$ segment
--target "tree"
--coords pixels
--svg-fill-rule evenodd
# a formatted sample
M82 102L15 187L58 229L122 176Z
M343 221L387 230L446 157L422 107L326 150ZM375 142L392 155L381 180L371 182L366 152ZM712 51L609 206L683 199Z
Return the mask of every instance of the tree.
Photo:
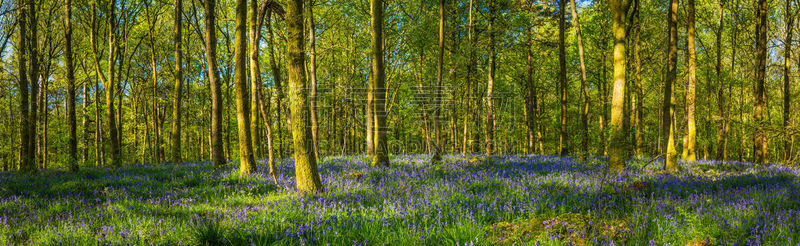
M612 105L610 123L610 135L611 139L609 147L609 169L619 172L625 169L625 150L627 142L626 137L627 128L626 130L623 123L624 115L623 107L625 103L626 71L626 16L626 11L630 2L623 0L610 0L609 5L612 15L612 30L614 39L613 56L614 61L613 72L613 84Z
M768 9L768 4L766 0L757 0L756 11L756 24L755 28L756 46L755 86L754 97L755 104L754 113L754 120L756 125L756 129L754 135L754 162L762 164L766 164L768 160L767 155L767 142L766 129L764 129L768 123L764 120L765 97L765 88L767 57L767 33L768 25L767 21Z
M560 96L559 98L560 106L559 151L559 155L568 155L570 151L569 148L569 142L567 128L567 93L566 70L565 32L566 27L565 20L565 10L566 0L559 0L559 39L558 43L559 61L559 92Z
M495 117L493 99L493 93L496 68L495 29L495 24L496 4L494 1L490 1L489 6L489 24L488 28L489 42L489 67L487 89L486 93L487 121L485 128L486 129L485 154L489 156L493 155L494 147L494 137Z
M696 62L695 39L695 4L694 0L688 0L687 33L688 65L688 75L686 99L687 123L687 128L686 155L684 159L689 162L694 162L697 158L696 148L697 140L697 133L695 117L695 99L696 95L695 91L696 83Z
M719 17L718 24L718 28L715 33L716 55L715 71L718 88L717 86L718 109L719 119L717 134L717 140L716 159L724 161L727 157L727 134L729 126L727 122L726 105L725 87L723 78L722 77L722 57L723 53L722 48L722 35L724 27L724 1L720 1L718 8L718 13Z
M570 0L572 17L576 31L576 35L578 50L581 72L580 78L581 80L581 89L584 102L583 108L581 111L581 133L582 137L581 144L581 154L587 157L589 152L588 147L589 142L588 121L588 117L590 105L589 91L587 85L586 66L584 62L584 48L580 23L577 13L575 0Z
M35 161L33 157L34 151L31 143L33 136L29 135L33 132L32 115L36 110L29 110L33 103L29 103L29 76L27 72L28 44L27 32L28 20L28 9L32 7L30 2L23 0L19 0L17 5L19 30L18 50L22 51L18 57L18 84L20 96L19 110L20 112L20 158L19 170L23 172L36 172Z
M65 61L67 73L67 98L68 112L69 138L68 142L69 148L69 166L72 172L78 171L77 154L77 139L76 104L75 78L73 61L72 42L72 27L71 23L72 15L72 0L66 0L65 11Z
M173 101L173 120L171 141L172 149L172 162L176 164L181 161L181 104L183 79L182 58L182 19L183 13L182 0L175 0L175 11L174 36L175 48L175 81Z
M377 92L374 96L375 100L373 107L374 107L375 121L374 127L376 131L374 143L375 146L372 166L389 166L388 149L386 130L386 115L385 111L386 99L386 87L384 69L383 25L383 14L384 8L382 0L370 0L371 26L372 37L371 42L372 67L374 87Z
M161 163L163 160L163 151L161 141L161 130L160 112L158 104L158 85L156 55L156 35L155 30L158 17L158 13L152 13L151 6L145 1L146 5L145 9L148 20L148 28L150 48L150 62L152 85L152 108L151 115L153 120L152 122L155 136L154 143L154 153L152 158L154 163ZM157 12L159 11L155 10L153 11Z
M235 63L234 79L236 98L238 135L239 139L238 143L239 147L240 169L239 170L240 175L248 175L255 170L255 162L253 152L250 130L250 117L247 87L246 56L247 45L246 44L247 30L246 26L247 20L247 0L236 0L236 4L235 11L236 15L234 47L235 47L234 57Z
M441 155L441 131L440 127L441 101L442 96L441 91L443 76L444 52L445 15L445 0L439 0L439 20L437 66L437 84L434 95L436 101L434 107L434 118L433 122L434 128L434 154L431 160L432 163L440 163L442 158Z
M211 157L215 171L221 169L226 163L223 150L222 133L222 91L219 79L219 74L217 56L216 19L216 0L204 0L205 16L205 36L206 56L207 62L212 104L211 137Z
M302 193L314 193L322 191L322 186L317 168L316 159L311 148L310 129L306 127L309 120L309 106L307 97L303 94L306 88L306 80L304 68L305 58L304 50L303 5L304 0L292 0L287 3L286 23L287 27L287 51L289 66L289 88L288 92L291 108L290 112L291 118L292 136L294 151L296 183L298 191ZM375 3L371 3L372 8L376 7Z
M793 24L794 20L791 8L791 0L786 0L785 11L786 35L784 43L784 64L783 69L784 73L783 98L783 117L784 137L784 162L788 162L792 158L791 137L788 136L787 132L790 125L791 109L791 53L793 30Z
M310 94L311 126L311 132L312 136L314 153L316 158L319 159L319 128L317 108L317 64L316 39L315 18L313 12L315 0L309 0L309 6L307 6L308 11L309 47L310 51L308 68L309 80L311 88Z
M474 69L475 45L475 40L473 37L474 26L473 25L473 0L469 0L468 23L468 50L466 78L466 91L465 104L466 108L463 109L464 112L462 148L462 155L466 155L468 149L469 143L468 144L469 137L468 124L470 117L470 110L466 109L471 105L472 89L472 74Z
M672 88L677 76L677 18L678 0L670 0L670 5L668 11L667 21L668 25L668 41L667 64L666 79L664 89L664 97L662 113L662 126L661 130L662 136L662 142L665 158L665 162L664 169L670 172L675 172L678 170L677 161L677 154L674 137L675 127L673 122L674 112L674 105L672 99Z

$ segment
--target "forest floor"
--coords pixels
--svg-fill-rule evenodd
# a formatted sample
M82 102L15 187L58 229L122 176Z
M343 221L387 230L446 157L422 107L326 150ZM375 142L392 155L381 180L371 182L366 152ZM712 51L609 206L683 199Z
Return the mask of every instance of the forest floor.
M250 177L239 177L235 169L215 173L208 162L157 166L132 166L119 169L88 168L76 173L49 171L33 176L0 172L0 245L273 245L509 245L513 244L548 245L793 245L800 244L800 168L735 162L699 161L693 164L682 163L683 171L676 176L658 172L658 162L630 161L628 171L620 175L605 172L605 160L596 159L585 162L575 158L547 156L500 156L488 158L477 156L446 156L443 164L428 164L429 156L393 156L391 168L372 168L365 156L353 157L327 157L319 165L326 192L313 196L296 196L294 186L292 161L280 162L277 187L263 169Z

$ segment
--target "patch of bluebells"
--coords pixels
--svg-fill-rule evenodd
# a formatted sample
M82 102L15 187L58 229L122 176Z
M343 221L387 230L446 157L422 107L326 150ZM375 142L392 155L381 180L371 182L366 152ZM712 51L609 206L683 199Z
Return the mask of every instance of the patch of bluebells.
M116 169L89 169L77 173L51 172L36 176L0 173L0 245L26 244L39 245L64 244L119 245L194 245L213 237L227 244L264 245L274 244L293 245L420 245L489 245L497 223L518 221L530 218L553 218L565 214L579 214L591 219L586 227L568 233L579 235L586 243L612 245L682 245L698 241L722 245L800 245L800 169L775 164L759 165L743 162L698 161L694 163L681 163L683 172L673 175L663 173L651 160L630 160L627 172L607 173L603 157L582 161L578 158L537 155L484 157L476 156L446 156L442 164L430 165L430 156L393 155L391 168L372 167L368 156L327 157L319 164L325 192L311 196L296 196L293 161L278 161L278 185L273 184L266 168L262 166L251 177L238 177L236 168L214 172L209 162L194 162L165 166L139 165ZM518 244L544 245L573 243L568 236L546 233L521 240ZM602 230L589 228L606 220L623 220L627 227L623 238L610 238ZM203 225L214 225L213 234Z

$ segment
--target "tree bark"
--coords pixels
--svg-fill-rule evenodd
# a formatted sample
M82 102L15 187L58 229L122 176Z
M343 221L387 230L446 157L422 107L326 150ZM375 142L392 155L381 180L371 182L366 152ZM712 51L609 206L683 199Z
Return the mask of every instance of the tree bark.
M277 47L272 28L271 14L267 16L268 25L267 23L267 29L269 38L271 69L272 74L276 93L276 100L275 107L277 116L276 123L275 131L277 131L279 143L278 149L278 158L281 158L283 153L282 153L284 141L283 142L281 127L283 123L281 115L282 115L282 103L284 95L283 94L282 78L278 62L276 60L276 51L275 47Z
M390 163L388 156L388 149L386 127L386 115L385 111L386 99L386 90L384 60L384 48L382 44L383 38L383 16L384 8L382 0L370 0L371 26L371 30L372 36L371 43L373 82L375 82L375 88L377 92L374 96L376 101L373 103L375 122L375 130L374 153L372 164L374 166L383 166L388 167Z
M437 67L437 84L434 90L434 113L433 117L434 135L434 153L430 163L440 163L442 158L441 153L442 148L441 143L441 99L442 95L441 90L443 77L444 55L445 16L445 0L439 0L439 19L438 42Z
M322 186L317 168L317 163L311 146L310 129L306 127L309 121L309 107L308 100L304 93L307 86L304 70L305 56L304 51L303 4L304 0L292 0L287 3L286 26L287 24L287 50L289 65L289 87L288 94L290 101L291 108L290 110L294 151L296 182L298 191L302 193L316 193L322 191Z
M786 26L786 38L784 44L784 64L783 68L784 72L783 99L783 117L784 137L783 141L784 153L784 163L789 163L792 158L792 154L791 141L793 137L788 135L788 128L790 127L791 115L791 65L791 50L793 38L793 24L794 20L791 8L791 0L786 0L785 12Z
M496 63L496 57L494 25L495 19L495 9L494 2L490 2L489 7L489 25L488 29L489 41L489 67L486 97L487 115L487 122L485 127L486 131L485 154L489 156L493 155L494 147L494 135L495 117L493 101L493 94Z
M623 108L625 103L626 71L626 19L627 1L621 0L610 0L609 4L612 14L612 30L614 38L614 68L613 72L614 78L614 88L612 98L612 106L610 122L610 133L611 139L609 149L609 169L619 172L625 170L625 152L627 141L626 134L628 129L625 129L623 121L625 117L625 113Z
M668 55L666 80L664 90L664 98L662 114L662 126L661 130L662 136L662 145L665 146L661 149L666 151L665 156L665 162L664 169L670 172L674 172L678 171L677 158L677 152L674 138L675 126L673 122L674 113L673 94L672 88L677 76L677 18L678 0L670 0L670 6L668 12Z
M68 163L71 171L75 172L78 170L77 155L77 128L75 104L76 100L75 81L72 46L72 28L71 24L72 14L71 15L72 7L72 0L66 0L65 11L65 61L67 73L67 96L68 114L69 136L68 144L69 146L69 156Z
M310 49L308 69L310 86L311 88L309 97L310 101L311 132L314 152L316 159L319 159L319 128L317 108L317 78L316 69L317 65L316 40L315 18L313 12L314 4L315 0L310 0L307 7L309 16L308 17L309 25L308 23L309 33L309 49Z
M468 25L468 55L469 55L467 64L466 81L467 86L466 88L465 105L464 112L462 148L462 155L466 155L467 151L469 148L469 140L468 121L469 123L471 113L469 109L471 105L472 97L472 84L473 86L472 76L475 64L475 48L474 50L475 42L472 34L474 30L473 19L473 0L469 0Z
M695 90L696 84L696 60L695 37L695 4L694 0L688 0L687 34L688 64L688 79L686 99L687 121L687 128L686 149L686 153L685 160L689 162L694 162L697 158L697 151L696 147L697 141L697 133L695 117L695 100L696 94Z
M767 33L768 25L767 21L768 9L768 4L766 0L758 0L756 7L756 24L755 28L756 44L756 66L755 68L754 119L756 126L754 137L754 162L765 165L768 161L767 152L767 138L765 129L768 123L764 120L765 97L766 68L767 64Z
M255 162L253 152L250 130L250 117L248 95L247 89L246 54L247 47L246 43L247 35L247 0L237 0L235 10L236 15L234 45L235 49L234 56L234 80L236 97L238 136L240 166L239 173L244 176L249 174L255 170Z
M19 156L20 156L19 170L22 172L34 172L37 170L32 155L33 152L31 143L31 126L32 120L31 114L36 111L29 111L31 101L29 101L29 75L27 72L27 63L29 52L20 52L18 59L18 69L19 75L18 84L20 96L19 110L20 112L20 143L21 143ZM19 30L19 35L18 50L23 51L29 50L28 45L28 33L27 29L28 23L28 8L32 8L29 1L19 0L17 5ZM35 59L33 56L29 59Z
M718 113L719 115L717 135L717 140L716 159L724 162L727 157L726 153L727 133L728 126L727 121L727 116L725 107L727 98L724 93L725 85L724 86L725 81L722 77L722 35L724 27L724 1L720 1L718 8L719 17L715 43L716 47L716 58L715 69L717 84Z
M567 155L570 153L569 146L569 142L567 130L567 93L566 70L565 31L566 33L565 15L565 10L566 0L559 0L559 39L558 43L559 61L559 90L560 98L559 96L560 108L560 120L559 151L559 155Z
M589 155L589 149L588 151L589 142L588 119L590 101L587 83L586 66L584 60L584 49L580 24L576 8L575 0L571 0L571 13L575 28L576 28L576 34L581 73L581 89L584 103L581 113L581 133L582 137L581 146L581 153L584 157Z
M183 57L182 48L182 27L183 7L182 0L175 0L174 29L175 55L175 81L173 101L173 122L171 139L172 151L172 161L175 165L181 162L181 104L182 92L183 76L182 61Z
M216 0L204 0L205 13L205 36L206 56L208 67L208 73L211 92L212 107L211 138L211 157L214 169L219 170L223 168L226 162L223 150L222 107L222 91L219 76L217 54L216 21Z

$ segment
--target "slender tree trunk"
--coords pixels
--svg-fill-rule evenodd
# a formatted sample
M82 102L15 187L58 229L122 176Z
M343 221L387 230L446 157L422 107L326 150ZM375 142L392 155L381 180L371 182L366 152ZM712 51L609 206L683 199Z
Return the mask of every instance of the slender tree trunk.
M250 128L249 128L254 159L257 160L261 158L259 145L260 145L258 117L258 99L260 96L258 93L258 88L261 82L260 74L259 59L258 57L260 48L260 26L258 23L258 0L252 0L249 7L248 22L249 31L248 35L250 47L249 52L250 83L249 86L250 96L249 101Z
M316 158L315 158L311 144L310 128L305 127L310 120L308 98L303 94L307 86L304 70L305 56L304 52L303 5L304 0L292 0L287 3L286 23L287 27L287 50L289 65L289 87L288 94L290 101L291 109L290 109L294 150L296 181L298 191L302 193L314 193L322 191L322 186L317 168Z
M445 0L439 0L439 18L438 43L437 66L437 84L434 90L434 114L433 118L434 134L434 154L431 160L432 163L441 163L441 152L442 148L441 137L441 98L442 96L441 89L443 77L444 55L445 15Z
M670 172L675 172L678 170L677 159L677 154L674 137L675 131L675 126L673 122L674 113L673 94L672 88L677 76L677 18L678 0L670 0L670 6L668 12L668 58L667 70L664 94L664 100L662 114L662 145L666 145L661 149L666 151L665 155L666 159L664 168Z
M152 85L152 110L149 114L152 116L153 130L155 137L153 144L153 148L152 163L157 164L162 163L160 132L158 120L158 90L157 69L156 60L155 27L158 15L155 13L151 13L151 6L147 5L145 9L148 22L148 28L150 48L150 62Z
M768 4L766 0L758 0L756 8L756 26L755 30L756 40L756 51L755 90L754 98L755 102L754 113L754 119L756 126L754 137L754 162L764 164L768 163L767 150L767 142L766 129L768 122L764 120L765 98L766 67L767 65L767 42L768 38L767 33L768 25L767 21L768 9Z
M643 143L643 138L644 126L643 122L644 114L644 97L642 88L641 69L641 59L640 55L641 47L641 26L640 11L638 10L640 2L638 0L634 3L637 5L637 10L635 13L635 34L636 36L634 42L634 69L635 77L634 84L636 96L635 101L635 109L634 125L635 131L634 136L635 140L635 152L638 157L643 157L645 154Z
M718 8L718 13L719 17L715 43L716 47L716 58L715 69L717 84L718 113L719 115L717 135L717 140L716 159L724 162L726 158L727 124L727 117L725 107L727 98L724 93L725 86L724 85L725 82L722 77L722 35L724 27L724 1L720 1Z
M375 136L374 147L373 166L383 166L388 167L390 163L388 156L388 149L386 127L386 115L385 111L386 101L386 90L384 62L383 31L383 16L384 8L382 0L370 0L371 26L371 32L372 34L371 47L373 79L377 93L375 93L375 102L373 103L375 122Z
M365 122L366 128L365 136L366 134L366 154L370 156L374 155L374 144L375 136L373 135L375 132L374 126L375 122L374 107L374 97L376 93L375 89L374 72L371 64L369 68L368 82L367 95L367 99L365 111L366 118Z
M537 111L535 107L535 100L536 94L533 75L534 71L533 67L532 36L532 27L527 27L527 36L526 49L527 53L526 68L526 83L525 102L527 135L528 139L528 154L532 154L535 153L536 139L536 133Z
M279 142L278 151L278 158L281 158L283 153L282 153L284 141L283 142L281 127L283 122L281 117L282 113L283 90L281 74L278 63L276 60L276 50L277 44L275 41L274 34L272 28L271 14L267 16L268 23L267 28L269 39L271 68L274 84L276 95L276 100L275 107L277 115L275 131L277 132Z
M82 137L82 141L83 145L81 163L86 164L88 160L89 151L88 138L89 133L88 126L88 117L89 119L88 110L89 105L88 103L89 99L89 95L88 91L89 89L88 85L88 81L84 80L83 85L82 93L83 93L82 99L83 103L82 112L83 113L82 118L82 130L83 128Z
M607 50L607 36L604 35L601 42L601 47L602 51L601 60L602 73L601 74L602 78L599 82L600 86L602 102L601 113L599 119L600 147L598 150L598 155L602 156L606 156L608 154L607 147L607 139L606 135L608 120L608 103L609 105L608 96L607 67L607 59L608 55Z
M32 1L28 4L27 12L29 33L28 36L29 42L27 46L29 51L30 59L28 79L31 84L29 120L30 125L29 132L30 141L29 142L29 157L33 162L34 169L36 168L37 160L37 140L39 137L38 128L39 130L39 112L38 108L40 88L41 78L40 72L38 39L37 28L38 30L37 9L36 2Z
M234 81L236 93L237 118L240 165L239 173L244 176L249 174L255 170L255 162L253 154L252 144L250 131L249 102L248 102L246 62L247 14L247 4L246 0L237 0L235 10L236 15L234 44L235 48L234 57L235 62Z
M115 79L114 74L115 74L117 54L116 49L117 48L116 31L117 23L115 10L116 8L116 0L109 0L109 9L110 12L108 16L109 30L109 42L108 77L106 80L102 80L106 88L106 113L108 120L109 139L111 150L111 165L118 168L121 164L121 153L117 133L116 115L114 106L115 92L115 88L118 82Z
M29 96L29 86L27 68L28 52L20 52L18 59L18 68L19 76L18 83L20 98L19 108L20 114L20 157L19 170L22 172L33 172L37 171L34 160L31 156L32 151L30 141L31 141L30 130L32 121L30 115L33 114L29 109L30 105ZM28 8L31 8L29 1L19 0L17 5L19 30L18 50L23 51L28 50L28 34L27 30L28 20ZM33 56L29 59L35 59Z
M182 0L175 0L174 28L175 56L175 81L173 101L173 118L172 133L171 137L172 153L171 161L175 164L181 163L181 106L182 92L183 76L182 61L183 57L182 46L182 25L183 7Z
M560 104L560 122L559 151L559 155L566 155L570 154L569 145L569 140L567 130L567 93L566 70L565 31L566 33L565 15L565 10L566 0L559 0L559 41L558 45L559 59L559 90L560 96L559 100Z
M308 69L310 86L311 88L309 97L310 101L311 121L311 131L313 143L314 154L317 160L319 157L319 128L317 106L317 78L316 69L317 65L316 42L315 18L313 12L315 0L310 0L307 7L309 16L308 17L309 25L308 23L309 33L309 49L310 49Z
M473 84L472 77L474 66L475 49L474 48L475 45L473 35L472 35L474 27L473 24L473 0L469 0L468 25L468 56L469 54L467 65L466 83L467 85L466 89L465 104L463 120L463 130L462 151L462 155L466 155L467 151L469 148L469 138L468 123L470 120L470 115L471 113L469 109L471 105L472 97L472 86Z
M696 62L695 39L695 4L694 0L688 0L687 34L688 64L688 81L686 99L687 121L687 136L686 147L685 145L687 155L685 157L686 161L691 162L695 161L697 158L697 133L695 116L696 78Z
M612 30L614 37L614 89L612 99L612 108L610 122L610 134L612 141L610 141L609 158L609 169L619 172L623 171L625 167L626 131L623 121L625 117L623 108L625 103L626 71L626 54L625 50L626 38L626 13L627 5L626 1L616 0L612 0L608 2L612 13Z
M489 41L489 67L486 97L487 115L487 122L485 127L486 131L485 153L488 157L494 154L494 135L495 117L493 99L493 91L495 75L496 61L495 38L494 28L495 16L494 2L490 2L489 7L489 25L488 29Z
M67 73L67 96L68 114L69 136L68 144L69 146L69 157L68 161L70 170L74 172L78 170L77 155L77 128L75 104L76 100L75 83L72 46L72 28L71 24L72 14L71 16L72 7L71 0L66 0L65 11L65 61Z
M581 133L582 137L581 146L581 155L588 156L589 152L588 148L589 144L588 121L590 102L589 94L587 85L586 66L584 60L584 49L580 24L576 8L575 0L571 0L571 13L575 28L576 28L577 41L581 72L581 89L584 103L581 113Z
M783 97L783 119L784 137L783 142L784 146L784 163L790 163L792 156L791 140L793 138L787 133L790 126L791 108L791 52L793 29L793 24L794 20L791 8L791 1L786 0L785 14L786 24L786 39L784 43L784 68L783 66L784 74Z
M219 76L217 54L216 21L216 0L204 0L205 16L205 36L206 56L208 67L208 73L211 92L212 107L211 138L211 157L215 171L222 169L226 162L223 150L223 135L222 121L223 117L222 110L222 91Z

